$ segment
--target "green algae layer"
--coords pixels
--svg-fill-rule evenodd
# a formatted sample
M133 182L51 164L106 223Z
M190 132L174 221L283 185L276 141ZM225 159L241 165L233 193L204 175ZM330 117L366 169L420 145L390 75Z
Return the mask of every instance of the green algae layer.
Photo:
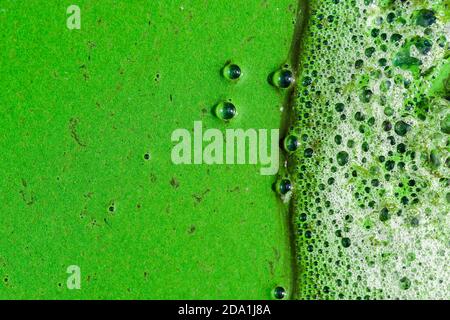
M203 129L215 128L221 131L230 128L278 129L285 94L269 84L266 78L288 60L296 23L298 2L293 0L265 1L111 1L0 0L0 298L90 299L272 299L277 286L283 287L288 295L292 290L291 262L284 207L271 188L276 176L262 176L259 165L174 165L171 159L171 133L177 129L193 130L195 121L202 121ZM238 114L233 121L226 123L211 113L215 104L232 98ZM67 9L72 3L80 8L81 29L69 29ZM223 69L230 61L241 67L239 80L224 78ZM82 278L77 289L77 274Z
M290 134L298 136L302 144L297 152L290 157L287 168L294 182L293 217L297 232L299 279L299 299L450 299L450 159L449 155L450 113L449 42L450 36L449 1L353 0L309 1L310 20L304 36L300 61L300 72Z

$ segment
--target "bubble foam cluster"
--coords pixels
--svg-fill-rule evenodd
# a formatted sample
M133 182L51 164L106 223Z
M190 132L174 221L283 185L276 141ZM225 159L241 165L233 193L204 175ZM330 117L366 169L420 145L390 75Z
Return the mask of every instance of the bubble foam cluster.
M295 107L295 120L289 133L299 138L299 148L289 160L288 167L294 190L295 222L297 233L300 299L375 299L450 298L450 139L450 108L449 47L450 31L448 1L382 0L324 0L310 2L310 20L304 37Z

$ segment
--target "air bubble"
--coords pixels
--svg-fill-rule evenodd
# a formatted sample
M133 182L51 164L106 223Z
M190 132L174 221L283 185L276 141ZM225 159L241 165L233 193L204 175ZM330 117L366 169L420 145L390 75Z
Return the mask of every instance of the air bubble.
M401 136L405 136L411 129L411 126L405 122L401 120L401 121L396 122L394 129L397 135Z
M282 195L285 195L292 190L292 184L290 180L288 179L282 179L277 183L276 188L277 192Z
M411 281L406 277L404 277L400 279L400 288L403 290L408 290L411 286Z
M348 163L349 159L349 154L345 151L340 151L337 155L336 157L337 161L340 166L344 166Z
M285 298L287 294L285 289L282 287L276 287L274 290L274 296L275 298L280 300Z
M381 211L381 212L379 217L380 221L385 222L390 219L390 215L388 210L387 208L383 208Z
M234 81L234 80L238 80L242 75L242 73L241 69L238 65L234 64L228 64L223 68L222 73L223 75L226 79Z
M237 112L236 108L233 103L227 101L225 102L220 103L215 107L214 111L215 115L220 119L225 120L223 121L228 121L232 119L237 116Z
M289 152L295 152L298 148L300 145L300 143L298 137L294 135L288 135L284 140L284 149Z
M286 89L290 87L295 81L294 75L293 75L292 71L286 68L282 68L281 70L276 71L273 75L271 79L271 83L275 86L279 88Z
M341 239L341 243L344 248L346 248L350 247L351 243L351 242L350 238L345 237Z

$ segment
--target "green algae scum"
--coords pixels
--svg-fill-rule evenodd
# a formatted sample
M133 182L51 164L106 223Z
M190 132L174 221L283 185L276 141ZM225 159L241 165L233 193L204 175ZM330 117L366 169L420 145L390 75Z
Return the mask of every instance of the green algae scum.
M28 1L0 0L1 43L0 64L0 299L358 299L450 299L450 0L382 0L112 1Z

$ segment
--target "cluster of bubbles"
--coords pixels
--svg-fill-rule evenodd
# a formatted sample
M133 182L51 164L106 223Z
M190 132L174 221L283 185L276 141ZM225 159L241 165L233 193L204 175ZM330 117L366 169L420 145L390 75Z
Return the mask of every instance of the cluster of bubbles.
M447 1L379 0L322 0L310 2L310 18L304 37L294 110L296 118L284 143L285 149L291 153L287 167L292 183L278 187L281 194L292 187L294 192L295 221L297 233L300 299L361 299L450 298L450 139L449 10Z
M276 71L271 73L269 76L268 82L275 87L281 89L281 90L290 88L294 84L295 80L293 73L290 69L288 65L284 65L283 67ZM236 107L231 101L231 99L228 101L222 101L215 105L213 109L213 114L218 118L226 122L230 121L238 115ZM221 68L221 73L224 78L233 83L235 83L241 78L243 74L240 66L235 63L228 61L222 69Z

